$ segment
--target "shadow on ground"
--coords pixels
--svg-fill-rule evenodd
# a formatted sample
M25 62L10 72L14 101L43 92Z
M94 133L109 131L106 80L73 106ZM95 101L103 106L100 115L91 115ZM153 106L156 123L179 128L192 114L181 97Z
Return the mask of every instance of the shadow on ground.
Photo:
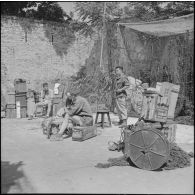
M1 194L7 194L12 186L18 185L17 182L17 180L24 177L24 175L22 171L17 169L23 165L22 161L21 161L17 163L11 163L8 161L1 161Z

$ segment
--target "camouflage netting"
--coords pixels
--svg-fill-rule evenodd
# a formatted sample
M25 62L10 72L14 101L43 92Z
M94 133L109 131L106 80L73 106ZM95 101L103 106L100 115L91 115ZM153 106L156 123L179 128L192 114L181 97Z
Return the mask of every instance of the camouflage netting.
M189 166L190 166L191 162L190 160L191 160L190 158L194 157L194 154L192 152L188 153L183 150L178 146L176 144L172 144L170 145L171 151L170 149L170 154L169 158L167 162L163 168L167 170L170 170L178 168L183 168Z
M123 64L129 72L128 74L133 74L135 78L137 78L147 83L152 87L156 87L156 82L162 82L167 81L176 84L180 85L180 90L175 113L176 116L179 115L183 107L184 101L189 101L194 105L194 94L193 90L194 86L194 74L193 70L194 52L194 39L193 14L189 15L168 20L152 22L148 23L130 24L120 24L119 27L120 30L119 37L122 41L121 42L121 46L120 53L126 53L129 63Z
M161 168L164 170L172 170L178 168L182 168L187 167L191 165L191 158L195 157L193 152L186 153L185 151L175 144L171 143L170 146L170 155L166 163ZM120 156L122 157L114 158L110 158L108 159L108 163L99 163L94 167L101 168L108 168L114 166L135 166L131 160L129 159L131 158L127 158L124 156ZM124 148L120 148L121 150Z
M193 52L194 48L193 39L194 41L193 32L193 15L183 17L169 20L153 22L152 27L156 31L150 30L151 24L145 23L142 25L133 26L126 24L118 24L110 22L106 24L107 34L105 37L104 42L103 61L104 71L101 71L99 66L100 58L100 46L101 42L99 38L95 44L90 56L86 61L86 67L81 69L80 76L76 79L72 79L73 86L78 85L81 91L81 94L88 98L92 95L99 97L99 103L105 102L110 109L114 105L112 87L113 76L112 72L116 66L120 65L124 68L126 75L131 76L142 81L142 83L149 83L150 87L155 87L157 82L161 82L168 81L180 85L180 90L175 113L175 116L179 115L183 107L183 102L186 101L194 102L193 97L194 97L193 90L194 87L193 82L194 82L193 63L194 57ZM132 113L139 114L133 106L132 102L128 102L128 111ZM173 25L175 27L170 29L170 33L168 30L167 26ZM166 28L160 26L163 24Z

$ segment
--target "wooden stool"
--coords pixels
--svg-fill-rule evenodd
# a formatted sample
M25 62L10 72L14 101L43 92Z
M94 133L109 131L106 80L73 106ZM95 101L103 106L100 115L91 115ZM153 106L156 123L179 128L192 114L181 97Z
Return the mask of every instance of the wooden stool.
M108 110L98 110L96 113L95 125L96 123L97 125L97 122L99 114L101 115L101 120L100 124L101 122L101 127L104 128L104 115L107 114L109 124L109 128L111 125L111 121L110 117L109 112Z

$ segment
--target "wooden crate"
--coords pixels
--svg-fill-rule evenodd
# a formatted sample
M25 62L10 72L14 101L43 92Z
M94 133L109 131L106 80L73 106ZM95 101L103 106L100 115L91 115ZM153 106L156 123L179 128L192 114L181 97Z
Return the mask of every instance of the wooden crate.
M167 124L165 125L164 126L162 130L161 129L162 132L170 143L175 143L176 141L176 133L177 125L175 124Z
M149 93L145 92L144 94L143 92L143 103L142 108L141 115L145 120L157 122L166 122L168 113L168 105L166 101L167 100L163 98L165 97L161 97L158 93Z
M14 81L14 85L16 93L20 93L27 92L27 88L26 81L21 79L17 79Z
M171 90L169 91L167 91L168 97L168 101L169 105L168 114L167 118L170 119L174 119L175 110L178 97L180 88L180 85L176 85L171 83L163 82L164 83L157 82L156 86L156 90L157 88L161 94L162 93L163 96L167 94L163 94L165 93L165 87L167 87Z
M6 118L16 118L16 109L8 109L7 107L6 111L5 116L6 114Z
M1 118L5 118L5 111L1 111Z
M77 126L73 128L72 139L74 141L83 141L90 138L97 136L97 127L95 126L87 126L85 127Z
M15 92L9 92L7 98L7 104L15 104Z
M8 104L7 103L6 108L11 109L15 109L16 108L16 104Z
M47 113L47 106L43 105L45 106L39 106L36 108L35 115L38 117L45 116Z
M16 103L18 100L20 102L20 106L22 107L26 107L27 105L27 93L16 93L15 98Z

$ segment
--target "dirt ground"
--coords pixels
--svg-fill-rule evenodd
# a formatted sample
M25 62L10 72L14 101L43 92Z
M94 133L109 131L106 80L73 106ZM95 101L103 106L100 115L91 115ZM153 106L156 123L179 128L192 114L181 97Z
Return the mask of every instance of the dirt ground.
M109 140L115 141L119 140L120 134L120 129L114 125L110 128L102 129L98 127L98 136L87 140L83 142L78 142L74 141L70 138L60 142L51 142L42 134L42 130L40 126L42 119L37 119L30 121L26 119L1 119L1 159L2 181L1 185L3 193L114 193L135 194L139 193L150 194L158 193L175 194L193 194L194 190L194 159L190 162L193 164L189 167L174 170L158 171L146 171L131 166L119 167L112 167L105 169L95 168L96 163L103 163L107 162L108 158L112 158L122 156L122 152L110 151L107 149ZM177 125L176 143L188 152L194 151L194 126ZM135 123L137 118L129 118L128 123ZM112 121L116 121L118 117L111 115Z

